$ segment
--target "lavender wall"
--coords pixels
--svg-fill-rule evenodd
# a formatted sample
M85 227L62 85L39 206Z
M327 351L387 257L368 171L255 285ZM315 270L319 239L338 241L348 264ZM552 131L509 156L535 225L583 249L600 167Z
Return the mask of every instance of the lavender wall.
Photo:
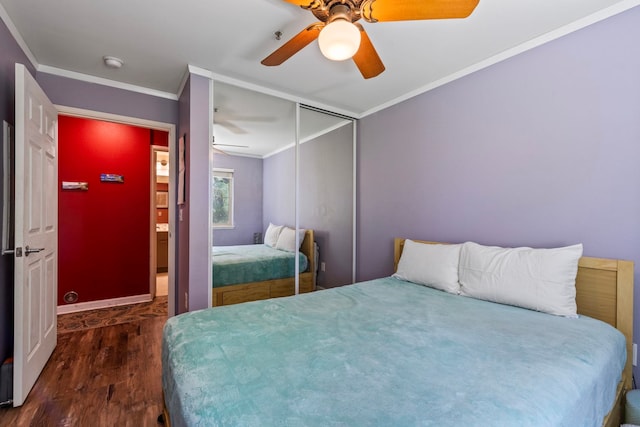
M254 243L253 235L257 232L264 232L262 215L263 193L263 174L262 159L229 155L214 155L213 164L214 168L234 169L234 229L215 229L213 235L214 245L218 246L233 245L245 245Z
M37 81L54 104L125 116L138 118L172 124L176 124L178 120L178 102L168 99L112 87L72 79L41 72L37 72Z
M188 311L188 304L185 296L189 289L189 225L188 220L189 204L178 205L174 239L175 243L175 255L176 259L174 277L176 277L176 282L175 313L178 314ZM185 145L188 145L190 138L190 117L191 95L191 78L189 77L178 100L179 108L179 122L177 128L177 139L184 138ZM174 170L179 171L179 156L174 156L173 163ZM175 190L178 195L178 181L177 177L175 181L176 186ZM186 192L184 197L188 197L188 185L185 184ZM185 161L187 168L190 159L186 158ZM179 149L178 143L176 144L177 152ZM189 167L185 170L189 171Z
M24 64L32 75L36 75L34 67L13 38L4 23L0 19L0 122L4 120L14 126L15 102L15 63ZM13 353L13 256L9 255L0 256L0 362ZM0 201L3 200L3 158L0 150ZM0 242L3 237L0 229Z
M360 124L358 280L389 275L392 271L392 239L397 236L452 242L473 240L481 243L514 246L548 247L583 242L585 255L633 260L636 264L635 282L640 283L640 110L640 57L637 46L640 35L640 7L581 30L363 119ZM640 333L640 299L636 285L635 304L635 342Z
M291 227L295 226L295 150L291 148L278 153L263 160L263 229L265 231L270 222L277 225L287 225Z
M189 93L189 127L187 131L187 146L186 150L187 166L187 210L183 218L187 221L188 235L188 287L189 291L188 304L189 311L210 307L210 285L212 278L210 266L211 262L210 255L211 250L210 215L209 195L211 190L211 156L210 152L211 142L210 131L213 115L209 115L210 109L210 93L212 81L208 78L193 74L190 77ZM185 268L181 261L180 269ZM179 297L184 298L184 294Z
M210 126L209 107L209 95L211 80L191 73L179 99L179 111L178 138L185 136L185 189L186 203L178 207L176 246L177 307L176 314L209 307L209 285L211 277L210 264L209 202L210 176L209 130Z

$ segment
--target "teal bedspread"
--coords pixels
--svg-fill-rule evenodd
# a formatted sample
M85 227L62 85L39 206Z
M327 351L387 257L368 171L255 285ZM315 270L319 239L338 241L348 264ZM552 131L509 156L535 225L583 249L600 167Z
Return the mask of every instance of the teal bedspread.
M295 273L295 253L276 249L263 244L250 245L224 246L213 247L213 264L212 268L213 280L213 287L218 287L236 284L254 282L293 277ZM307 269L308 261L304 254L299 253L299 271L303 272Z
M626 357L624 336L609 325L587 317L570 319L449 294L395 279L387 278L313 293L191 312L169 319L162 334L163 388L173 427L190 426L485 426L544 426L599 427L611 406Z

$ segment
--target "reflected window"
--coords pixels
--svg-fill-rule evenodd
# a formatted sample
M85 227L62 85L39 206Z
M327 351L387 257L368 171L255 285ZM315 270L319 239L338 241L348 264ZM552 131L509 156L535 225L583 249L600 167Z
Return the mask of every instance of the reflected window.
M234 226L233 217L233 201L234 197L233 190L233 177L234 171L231 169L223 169L213 168L213 224L214 228L231 228Z

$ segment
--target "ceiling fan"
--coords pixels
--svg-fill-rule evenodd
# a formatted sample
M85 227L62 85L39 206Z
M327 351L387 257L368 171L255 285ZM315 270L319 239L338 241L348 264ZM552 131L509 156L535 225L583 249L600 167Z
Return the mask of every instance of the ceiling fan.
M212 140L213 151L220 154L227 155L228 155L228 153L221 149L216 147L225 147L244 148L249 148L249 146L247 145L229 144L219 143L215 142L215 135Z
M357 21L361 19L371 23L390 21L465 18L471 14L480 0L283 0L311 11L320 22L311 24L260 62L264 65L273 66L281 64L316 39L324 56L329 59L339 61L352 58L365 79L374 77L386 70L365 30Z
M250 133L248 131L234 123L235 122L268 123L273 122L277 120L277 117L263 116L242 115L228 109L222 110L218 107L214 107L214 124L221 126L233 133L239 135Z

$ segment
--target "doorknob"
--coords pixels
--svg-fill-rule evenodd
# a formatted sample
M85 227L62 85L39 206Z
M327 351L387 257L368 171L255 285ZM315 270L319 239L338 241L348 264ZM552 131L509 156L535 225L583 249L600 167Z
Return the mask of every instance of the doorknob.
M42 251L46 248L31 248L27 245L26 247L25 245L25 252L24 250L25 256L27 256L32 253L37 253Z

